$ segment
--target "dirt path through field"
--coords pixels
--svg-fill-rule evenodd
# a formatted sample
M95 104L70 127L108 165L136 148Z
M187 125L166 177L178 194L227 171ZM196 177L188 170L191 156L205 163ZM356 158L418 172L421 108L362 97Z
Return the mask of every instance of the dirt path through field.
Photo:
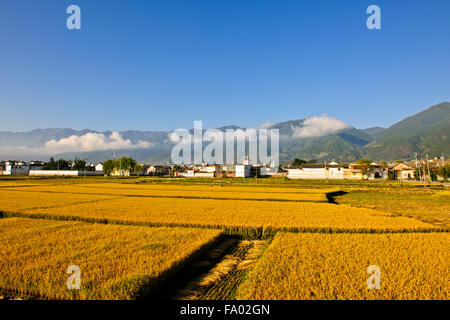
M265 249L270 243L271 239L258 240L254 239L244 239L234 236L226 236L223 240L188 266L174 278L167 282L164 286L163 292L159 291L157 297L147 297L149 298L187 300L226 300L234 299L236 290L242 282L247 274L253 267Z
M178 290L174 298L185 300L202 300L206 299L213 300L233 299L237 288L243 280L247 272L250 271L262 253L269 240L240 240L223 258L221 261L214 265L211 269L192 280L188 282L185 286Z

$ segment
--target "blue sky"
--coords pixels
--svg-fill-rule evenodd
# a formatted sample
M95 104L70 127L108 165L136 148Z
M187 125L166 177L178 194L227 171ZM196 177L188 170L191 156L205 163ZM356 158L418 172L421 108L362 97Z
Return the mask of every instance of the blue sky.
M433 104L450 100L450 0L410 1L349 0L311 1L218 0L212 1L134 1L64 0L42 1L0 0L0 131L22 131L38 128L61 127L101 130L167 130L193 127L193 120L203 120L204 127L217 127L232 124L248 127L263 123L303 118L324 113L342 120L355 127L388 126ZM371 3L381 7L382 30L367 30L366 25L366 9ZM66 29L66 8L71 4L80 5L82 18L82 30Z

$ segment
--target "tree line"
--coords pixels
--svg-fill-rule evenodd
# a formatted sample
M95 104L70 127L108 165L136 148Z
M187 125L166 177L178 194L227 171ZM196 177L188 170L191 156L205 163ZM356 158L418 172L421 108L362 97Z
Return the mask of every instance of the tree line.
M127 170L131 172L141 172L143 168L142 165L138 164L135 160L130 157L126 157L124 156L118 159L109 159L103 162L103 169L104 173L109 174L114 171L123 170Z
M43 170L86 170L86 159L81 159L77 157L73 160L74 161L70 160L61 159L55 160L52 156L49 161L43 166Z

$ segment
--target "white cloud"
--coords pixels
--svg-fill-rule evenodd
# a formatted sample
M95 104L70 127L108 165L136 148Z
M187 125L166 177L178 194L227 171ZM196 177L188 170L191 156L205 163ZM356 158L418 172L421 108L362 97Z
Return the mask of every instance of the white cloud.
M330 117L325 114L320 115L322 116L315 116L305 119L302 127L292 126L293 133L293 137L304 137L302 138L311 137L320 137L329 134L337 132L344 129L350 128L350 126L344 122L335 118Z
M150 146L151 143L141 140L134 144L128 139L124 139L119 132L112 132L109 137L101 133L93 133L91 132L81 136L74 135L58 140L50 140L45 143L45 151L53 153L76 152L85 152L103 150L131 149L142 148L146 148Z
M189 134L187 130L181 131L180 131L181 129L177 130L179 131L176 130L172 132L168 133L168 135L169 141L176 144L180 142L181 140L180 136L182 132L183 133L187 135L185 136L193 136Z
M267 121L266 122L262 124L257 127L259 129L267 129L272 127L278 123L280 122L272 122L269 120Z

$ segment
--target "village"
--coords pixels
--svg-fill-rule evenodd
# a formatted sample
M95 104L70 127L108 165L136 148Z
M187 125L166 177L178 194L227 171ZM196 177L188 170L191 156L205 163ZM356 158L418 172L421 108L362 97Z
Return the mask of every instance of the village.
M111 176L119 177L140 176L151 176L181 178L255 178L283 177L288 179L321 180L367 180L378 181L382 180L411 181L446 182L450 174L450 161L443 157L431 159L425 159L406 161L385 162L381 161L377 162L364 159L353 162L320 162L297 159L290 163L275 167L270 165L256 164L250 164L248 158L241 164L209 164L205 163L197 165L178 165L168 164L164 165L137 163L131 158L123 157L117 160L108 160L102 163L86 163L83 159L81 168L68 160L66 167L48 169L48 164L41 161L32 161L28 162L14 160L0 161L0 175L7 176ZM107 162L114 162L106 168Z

